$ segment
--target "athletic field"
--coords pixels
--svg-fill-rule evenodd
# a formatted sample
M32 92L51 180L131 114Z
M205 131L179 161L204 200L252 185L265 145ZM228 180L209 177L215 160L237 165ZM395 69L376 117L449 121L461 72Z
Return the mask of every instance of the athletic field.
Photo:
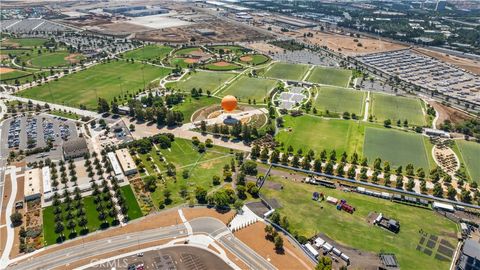
M330 85L342 87L347 87L351 76L351 70L331 68L316 66L310 73L307 79L307 81L320 84Z
M331 112L343 113L344 112L355 113L359 119L362 115L365 96L365 92L338 87L330 86L321 86L317 88L318 94L316 97L314 105L315 108L320 111L324 111L328 110Z
M421 100L416 98L411 98L389 95L376 93L372 93L371 96L372 100L371 105L371 113L375 118L378 122L382 122L387 119L390 119L392 121L392 125L396 125L397 120L401 120L403 126L403 121L407 119L410 125L417 125L422 126L426 124L424 113L423 115Z
M219 96L231 95L235 96L240 99L240 102L247 102L249 98L253 103L253 99L254 100L259 103L263 103L264 99L271 90L277 85L277 81L270 79L265 79L243 76L241 76L235 80L232 84L218 94Z
M335 150L338 156L345 151L350 155L356 152L361 154L363 146L363 138L364 126L353 121L349 121L332 119L328 120L313 116L306 115L297 117L286 116L284 126L277 135L275 139L284 144L285 151L291 145L295 151L300 148L305 152L311 149L318 153L325 149L329 152Z
M459 149L469 175L472 180L480 184L480 168L479 164L480 156L480 145L479 143L461 140L456 140Z
M2 47L35 47L42 46L47 40L48 39L38 38L8 38L0 43Z
M179 82L175 82L167 84L167 86L185 92L190 92L194 88L198 89L201 88L205 94L207 90L213 93L215 89L236 75L235 73L219 72L212 72L196 71L184 76Z
M416 269L420 270L443 269L449 269L451 261L440 253L441 245L450 246L449 250L454 250L457 245L457 228L456 224L430 210L405 205L378 198L363 195L352 192L345 192L340 189L331 189L318 186L303 184L275 176L267 180L281 185L283 189L271 189L264 186L261 193L268 198L276 199L281 206L278 210L282 216L287 216L291 231L296 231L300 235L310 238L316 234L321 233L343 245L375 254L383 252L388 253L394 253L402 269ZM383 214L400 222L401 228L397 235L379 227L369 224L366 220L369 214L374 212ZM332 205L325 202L316 202L311 199L313 192L323 193L325 197L329 196L345 200L357 210L351 215L344 211L339 211ZM434 240L427 244L431 235ZM432 246L427 250L426 245ZM422 250L432 252L428 254ZM423 232L426 236L419 233Z
M290 80L300 81L304 78L303 77L309 68L309 66L307 65L296 64L282 63L275 63L270 66L270 67L265 74L266 78L267 77Z
M128 63L124 61L115 61L110 63L100 64L86 70L69 75L56 81L22 91L18 95L23 97L76 107L84 105L90 110L96 110L97 106L97 98L102 97L109 101L116 97L136 93L139 89L143 89L144 81L146 86L151 81L158 78L162 78L170 73L170 69L166 68L160 68L149 65L145 65L138 63Z
M148 45L143 47L123 53L123 58L129 59L133 58L135 60L141 60L139 61L146 60L150 61L157 60L161 60L167 56L173 49L172 47L167 46L149 45Z
M428 171L429 167L428 156L422 135L413 133L409 133L402 131L390 129L367 127L365 131L364 156L368 158L370 165L378 157L382 159L382 161L389 161L394 167L401 166L405 167L409 163L413 164L415 168L421 167Z
M262 54L250 54L246 55L243 55L243 56L239 58L240 62L247 64L256 65L262 64L267 62L271 59L267 56Z

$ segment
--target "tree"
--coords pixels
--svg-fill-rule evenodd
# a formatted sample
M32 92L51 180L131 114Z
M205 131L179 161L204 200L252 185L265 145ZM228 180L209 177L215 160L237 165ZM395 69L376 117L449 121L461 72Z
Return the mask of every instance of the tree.
M12 214L11 214L10 218L13 226L16 227L20 226L21 225L23 221L23 217L21 213L17 212L16 212Z
M103 113L108 112L110 111L110 107L107 101L105 100L107 99L102 98L98 98L98 107L97 109L99 113Z
M447 197L451 200L456 200L457 191L456 190L453 186L449 186L447 192Z
M282 251L283 249L283 238L279 235L277 235L274 239L275 249L278 251Z
M388 128L390 128L392 123L390 119L386 119L385 121L384 119L384 126Z
M438 197L443 197L443 189L440 184L441 183L435 183L434 186L433 191L432 189L433 195L433 196Z
M258 171L257 170L257 163L251 160L247 160L247 161L243 163L240 169L242 171L246 174L249 175L256 175Z
M241 211L242 208L244 204L242 200L236 200L233 205L235 209L237 212Z
M195 196L198 202L200 203L204 203L206 202L207 194L208 194L207 190L200 186L197 186L195 192Z
M218 185L222 182L220 182L220 177L218 175L214 175L212 178L212 184L214 185Z
M331 257L326 256L322 256L319 261L315 268L315 270L331 270L332 268L332 261Z

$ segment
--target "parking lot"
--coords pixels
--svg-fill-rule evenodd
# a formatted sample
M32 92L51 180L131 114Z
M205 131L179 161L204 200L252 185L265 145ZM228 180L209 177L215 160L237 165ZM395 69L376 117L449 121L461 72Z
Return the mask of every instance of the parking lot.
M76 123L65 119L39 114L41 115L21 116L6 120L1 134L3 138L7 138L2 146L2 147L8 151L13 150L24 150L47 147L49 141L50 141L54 149L61 149L62 141L77 137L78 135Z

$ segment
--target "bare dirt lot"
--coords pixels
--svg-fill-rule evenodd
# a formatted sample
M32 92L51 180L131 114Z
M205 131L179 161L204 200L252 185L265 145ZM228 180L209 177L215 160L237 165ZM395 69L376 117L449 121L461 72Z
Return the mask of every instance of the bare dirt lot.
M433 51L423 48L414 48L413 50L422 54L432 57L450 64L455 65L460 68L467 70L478 75L480 75L480 62L469 59L459 57L442 53Z
M0 67L0 74L3 74L15 71L15 69L4 67Z
M444 123L445 120L449 120L454 124L458 124L472 118L472 116L462 111L452 107L450 107L434 101L429 101L429 104L434 107L435 110L439 113L439 117L436 124L438 125Z
M235 214L235 211L220 212L212 208L184 208L183 211L184 215L187 220L191 220L200 217L204 217L206 216L216 218L226 224L232 219Z
M255 42L251 43L245 44L246 47L252 49L261 53L267 54L280 53L284 51L282 48L269 44L265 42Z
M266 239L264 229L266 224L259 222L235 232L234 235L264 258L272 263L276 267L279 269L313 269L314 267L313 263L297 248L284 237L284 251L279 253L275 249L274 243Z
M353 56L379 52L397 50L406 48L406 46L386 41L365 37L357 38L339 34L315 31L312 37L305 38L306 42L321 46L325 46L334 51L342 53L349 56ZM312 29L302 29L298 31L298 37L303 37L304 33L312 32Z

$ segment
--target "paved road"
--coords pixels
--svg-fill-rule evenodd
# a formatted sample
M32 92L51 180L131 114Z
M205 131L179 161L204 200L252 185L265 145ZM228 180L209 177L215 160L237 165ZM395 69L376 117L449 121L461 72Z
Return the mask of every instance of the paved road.
M44 106L42 105L47 104L49 105L51 109L60 110L64 111L65 110L70 111L77 114L81 116L86 116L94 118L101 116L97 113L92 111L84 110L80 109L52 103L25 98L12 95L5 93L0 93L0 98L4 98L10 100L17 100L26 103L30 101L34 104L38 104Z
M49 269L62 266L86 258L103 254L124 248L133 247L152 242L164 239L184 237L188 237L187 227L183 224L173 226L138 232L116 236L91 242L82 243L75 246L56 251L34 258L30 258L16 265L12 265L8 269L30 270L37 269ZM275 270L274 266L257 254L251 249L233 236L233 235L222 222L216 219L208 217L201 217L188 222L192 228L194 234L206 234L223 244L225 248L237 256L253 269L260 269Z

